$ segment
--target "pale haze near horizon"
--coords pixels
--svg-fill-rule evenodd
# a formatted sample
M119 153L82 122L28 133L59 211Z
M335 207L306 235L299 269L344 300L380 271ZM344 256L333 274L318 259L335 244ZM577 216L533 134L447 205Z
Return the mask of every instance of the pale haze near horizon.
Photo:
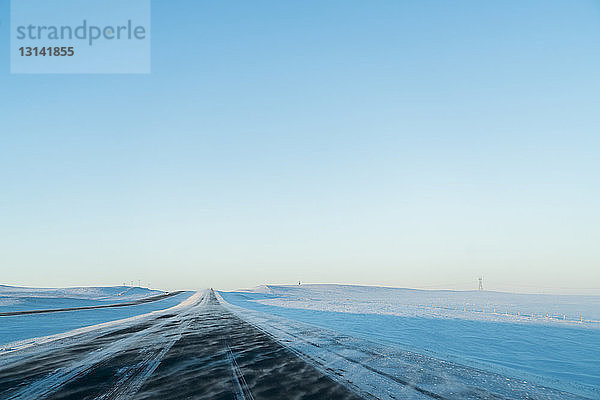
M600 160L600 6L595 1L419 2L306 1L296 5L271 2L212 4L184 0L177 5L153 2L151 75L9 75L9 51L3 51L0 66L0 269L0 284L35 286L115 285L133 281L161 289L238 288L268 283L326 282L425 288L476 289L479 275L487 289L523 292L600 294ZM9 9L6 1L0 7L1 48L8 49Z

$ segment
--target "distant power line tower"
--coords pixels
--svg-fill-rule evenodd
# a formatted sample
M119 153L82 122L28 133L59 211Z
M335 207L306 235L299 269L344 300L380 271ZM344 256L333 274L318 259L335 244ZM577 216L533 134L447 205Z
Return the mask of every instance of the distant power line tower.
M478 280L478 289L479 291L483 291L484 290L483 287L483 277L479 277Z

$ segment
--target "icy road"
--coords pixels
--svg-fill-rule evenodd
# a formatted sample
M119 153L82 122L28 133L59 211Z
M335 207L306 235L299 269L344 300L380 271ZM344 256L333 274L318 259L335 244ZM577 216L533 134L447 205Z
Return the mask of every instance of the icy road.
M401 353L363 346L347 337L242 310L223 301L222 297L211 290L197 293L175 307L43 341L22 347L7 347L0 354L0 399L347 399L505 399L514 398L543 399L577 399L581 397L508 379L498 375L410 353Z
M191 399L356 399L360 397L321 373L271 338L221 306L211 290L191 297L185 306L139 320L126 326L114 326L51 342L44 346L0 354L0 399Z

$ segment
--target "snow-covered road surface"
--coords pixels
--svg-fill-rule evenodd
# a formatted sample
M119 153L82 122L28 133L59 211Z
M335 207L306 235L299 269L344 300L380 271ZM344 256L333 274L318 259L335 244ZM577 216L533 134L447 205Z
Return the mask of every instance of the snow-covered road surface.
M115 324L18 350L0 353L0 399L186 399L190 398L211 399L357 399L361 397L316 369L268 335L242 320L220 304L211 290L193 295L179 306L120 324Z

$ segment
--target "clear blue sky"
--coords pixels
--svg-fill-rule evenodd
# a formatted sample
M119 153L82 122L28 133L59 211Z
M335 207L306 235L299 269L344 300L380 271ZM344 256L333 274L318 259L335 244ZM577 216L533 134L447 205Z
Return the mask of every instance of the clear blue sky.
M41 286L115 284L138 279L166 289L212 287L228 289L271 282L334 282L416 287L474 288L481 273L491 290L600 292L600 2L596 1L252 1L154 1L152 12L152 73L148 75L11 75L9 61L9 1L0 1L0 283Z

